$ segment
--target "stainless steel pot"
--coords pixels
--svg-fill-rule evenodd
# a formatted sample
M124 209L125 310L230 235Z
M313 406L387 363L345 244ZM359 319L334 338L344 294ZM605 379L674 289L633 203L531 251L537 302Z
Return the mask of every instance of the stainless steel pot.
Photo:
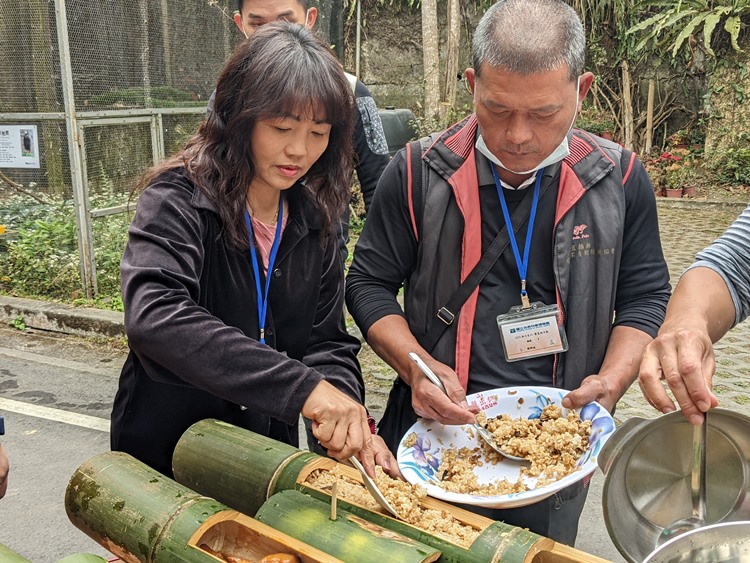
M643 563L750 563L750 521L744 522L731 522L715 524L690 531L667 542L646 557Z
M690 480L692 464L692 427L679 411L652 419L632 418L617 429L604 446L598 458L599 465L606 475L602 495L604 517L608 532L618 550L631 563L640 562L654 551L660 532L675 520L692 515ZM722 522L750 520L750 417L719 408L712 410L708 419L706 457L706 489L707 525Z

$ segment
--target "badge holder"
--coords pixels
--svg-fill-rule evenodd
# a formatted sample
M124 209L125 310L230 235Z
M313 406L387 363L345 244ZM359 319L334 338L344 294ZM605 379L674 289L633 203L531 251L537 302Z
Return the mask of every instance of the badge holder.
M564 327L559 324L559 308L555 305L546 305L540 302L534 302L525 306L521 305L512 307L507 314L500 315L496 318L502 341L505 359L511 362L568 351L568 343Z

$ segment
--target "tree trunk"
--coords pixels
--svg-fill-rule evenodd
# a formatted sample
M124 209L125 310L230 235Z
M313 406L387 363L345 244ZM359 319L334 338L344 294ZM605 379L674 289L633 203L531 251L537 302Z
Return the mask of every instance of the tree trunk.
M443 125L449 125L447 122L451 117L450 113L455 104L458 70L458 65L460 41L460 0L448 0L447 11L447 19L448 23L446 47L444 83L444 99L441 105L440 120Z
M623 118L624 146L630 150L634 150L634 133L633 112L632 89L631 91L632 80L627 61L623 60L621 64L622 68L622 84Z
M653 142L653 127L654 107L655 87L655 83L654 79L649 79L648 85L647 109L645 139L644 144L644 154L650 154Z
M422 0L421 16L422 20L422 40L424 75L424 117L428 120L438 119L440 102L439 65L439 37L436 0Z

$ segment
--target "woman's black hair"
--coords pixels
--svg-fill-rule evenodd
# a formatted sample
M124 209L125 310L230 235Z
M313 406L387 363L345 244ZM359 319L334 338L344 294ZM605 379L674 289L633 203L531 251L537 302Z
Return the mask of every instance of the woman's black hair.
M247 248L247 234L244 218L247 190L255 175L252 159L251 133L259 120L278 117L311 115L313 119L329 123L331 127L328 146L305 176L305 184L321 212L324 236L333 232L349 199L353 159L354 102L350 86L339 63L326 44L312 32L300 25L283 22L274 22L262 26L237 48L219 75L213 109L183 150L163 163L149 170L140 181L139 187L146 187L165 171L184 166L192 180L217 206L227 240L237 248Z

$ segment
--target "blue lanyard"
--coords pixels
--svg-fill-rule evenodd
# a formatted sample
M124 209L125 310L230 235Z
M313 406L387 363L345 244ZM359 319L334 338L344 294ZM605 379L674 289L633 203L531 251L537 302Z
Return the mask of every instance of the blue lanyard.
M268 268L266 274L265 292L261 293L259 265L255 245L251 218L247 210L245 212L245 221L247 229L256 288L260 335L260 343L265 344L265 326L268 302L268 296L273 268L280 243L283 218L283 197L280 197L279 204L279 211L275 235L270 254Z
M491 168L501 204L506 226L514 256L521 280L521 296L523 308L529 308L530 305L526 288L526 277L528 268L531 242L539 197L539 191L544 168L538 170L534 186L534 190L531 210L525 243L523 260L521 258L514 230L501 183L494 164L490 163Z

